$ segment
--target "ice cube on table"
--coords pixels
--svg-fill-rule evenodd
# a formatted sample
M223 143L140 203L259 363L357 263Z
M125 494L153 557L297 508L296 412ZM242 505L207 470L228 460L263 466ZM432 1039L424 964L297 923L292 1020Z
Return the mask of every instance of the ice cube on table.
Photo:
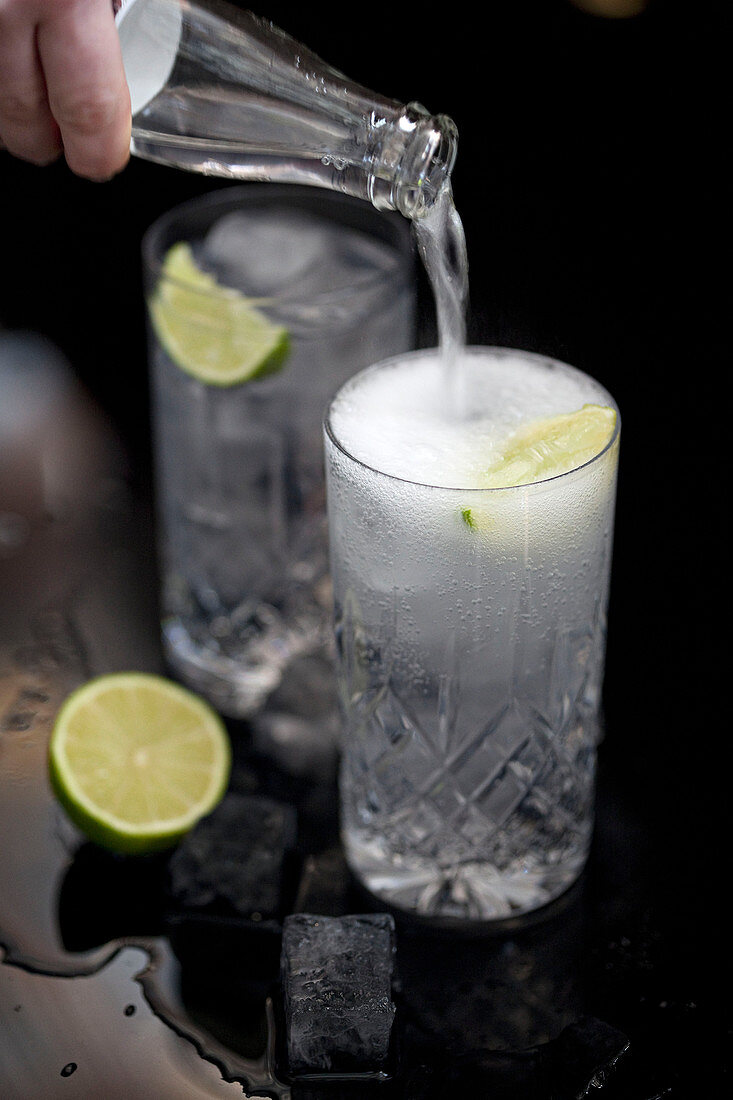
M284 1006L288 1065L291 1074L372 1072L384 1069L388 1061L391 1034L395 1013L391 992L395 951L395 924L389 914L371 914L330 917L308 914L292 914L284 920L281 959L281 978Z
M245 795L232 792L227 795L213 812L199 822L180 844L169 860L169 893L177 904L188 910L215 912L219 915L233 915L259 922L279 919L283 911L287 855L294 848L296 832L296 814L292 807L261 795Z
M330 225L306 213L283 206L259 210L239 210L223 216L210 229L203 243L202 258L221 282L253 297L264 297L280 293L300 280L328 255Z
M567 1026L549 1047L555 1068L554 1079L562 1083L563 1091L567 1090L567 1095L584 1096L591 1094L594 1087L599 1088L608 1080L620 1061L629 1054L631 1047L629 1038L613 1026L595 1017L585 1016Z

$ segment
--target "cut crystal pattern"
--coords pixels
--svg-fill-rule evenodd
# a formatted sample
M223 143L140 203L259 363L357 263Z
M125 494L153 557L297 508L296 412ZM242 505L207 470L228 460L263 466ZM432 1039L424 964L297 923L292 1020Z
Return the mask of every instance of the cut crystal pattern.
M460 728L460 691L444 677L419 716L405 703L387 665L363 660L358 677L351 674L350 727L342 768L347 850L365 883L392 902L446 915L494 917L532 908L549 900L573 881L584 864L590 837L595 763L595 708L597 669L590 655L598 652L597 639L587 632L556 637L544 700L514 694L472 734ZM444 722L448 697L453 708L453 724ZM378 669L386 679L374 682Z

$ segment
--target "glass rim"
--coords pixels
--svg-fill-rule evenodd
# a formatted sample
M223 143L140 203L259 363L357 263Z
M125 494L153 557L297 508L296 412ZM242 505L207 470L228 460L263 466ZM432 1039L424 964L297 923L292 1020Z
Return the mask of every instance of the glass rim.
M358 372L345 382L330 400L323 419L324 432L335 448L354 465L393 482L446 493L502 493L522 491L535 487L561 481L596 463L614 446L620 435L621 417L617 403L610 393L601 383L579 368L553 357L512 347L497 345L467 345L461 354L478 357L484 354L507 356L513 355L551 366L559 366L593 382L609 399L609 403L616 413L614 429L603 448L584 462L561 473L526 483L502 486L457 486L439 485L389 473L355 456L339 439L331 422L332 412L339 397L362 377L407 359L430 358L439 358L440 350L436 348L417 349L382 360Z
M292 209L305 208L335 225L366 234L373 239L383 239L396 255L409 261L407 265L398 265L400 282L407 281L416 261L410 225L403 216L391 211L382 211L358 198L310 185L269 182L250 182L221 186L186 199L158 215L142 235L141 252L145 269L156 283L163 276L166 281L206 300L243 292L225 285L211 288L199 286L163 273L163 264L166 253L174 244L199 238L214 224L217 210L265 207L273 203L293 204ZM326 291L283 294L242 295L251 305L284 304L296 308L301 305L338 303L356 293L372 293L384 285L384 295L393 294L395 282L376 269L372 273ZM188 237L182 231L163 248L161 242L177 222L194 221L197 215L203 217L210 210L211 216L203 219L200 228L195 226ZM359 226L329 218L329 212L339 209L353 212L364 224ZM382 238L371 230L371 226L384 226L389 235Z

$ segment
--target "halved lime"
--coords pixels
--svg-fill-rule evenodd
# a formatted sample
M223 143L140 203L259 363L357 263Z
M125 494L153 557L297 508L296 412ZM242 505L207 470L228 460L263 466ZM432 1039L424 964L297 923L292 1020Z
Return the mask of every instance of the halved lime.
M52 788L69 817L91 840L118 853L138 854L160 850L172 846L220 801L228 785L231 763L231 747L222 719L203 699L165 677L139 672L119 672L92 679L71 693L59 710L50 739L49 769Z
M511 435L482 480L482 486L489 488L514 487L552 478L568 472L584 464L602 451L612 436L616 421L616 411L610 407L586 403L580 410L530 422Z
M148 304L155 333L169 356L179 367L199 380L212 385L231 386L270 374L282 368L290 352L290 338L286 329L275 324L237 290L221 286L214 277L197 266L190 245L186 242L177 242L166 254L158 283Z

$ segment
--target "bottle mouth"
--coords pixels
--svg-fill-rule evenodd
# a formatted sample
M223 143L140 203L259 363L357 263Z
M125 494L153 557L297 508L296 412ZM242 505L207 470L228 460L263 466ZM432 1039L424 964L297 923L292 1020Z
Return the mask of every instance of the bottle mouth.
M457 127L451 118L445 115L431 116L420 104L412 103L405 107L397 125L406 133L405 147L395 175L394 205L405 216L412 219L421 217L433 206L448 183L456 160L458 137Z

